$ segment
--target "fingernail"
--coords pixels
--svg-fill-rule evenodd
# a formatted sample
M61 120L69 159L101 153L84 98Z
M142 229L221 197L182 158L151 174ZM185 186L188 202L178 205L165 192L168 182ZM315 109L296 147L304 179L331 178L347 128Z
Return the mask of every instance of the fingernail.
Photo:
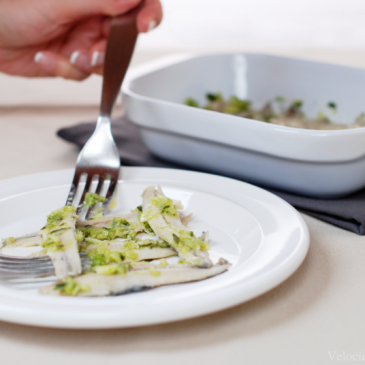
M70 57L70 63L77 66L77 67L84 68L86 68L85 69L90 67L90 63L88 54L84 52L78 51L74 51Z
M55 64L55 60L54 57L47 55L47 53L41 52L37 52L34 57L34 61L39 64L41 64L43 67L44 68L48 70L53 70Z
M156 27L157 26L157 22L156 21L152 19L153 20L150 20L148 27L148 31L150 31Z
M104 64L105 52L99 51L94 51L94 52L92 55L90 66L90 67L94 67L99 66Z
M80 52L78 51L74 51L71 55L70 59L70 63L73 64L75 64L77 59L80 54Z
M34 57L34 62L39 63L43 55L43 53L41 52L37 52Z

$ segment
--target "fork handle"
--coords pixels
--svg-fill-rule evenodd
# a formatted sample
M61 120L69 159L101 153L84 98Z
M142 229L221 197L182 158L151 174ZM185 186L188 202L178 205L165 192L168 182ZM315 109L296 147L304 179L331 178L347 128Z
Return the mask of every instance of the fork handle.
M114 17L111 21L110 32L108 38L104 66L104 73L100 111L100 115L110 117L113 106L120 90L121 85L125 75L131 59L138 35L137 23L136 21L138 13L142 6L143 1L140 5L129 12L120 16Z

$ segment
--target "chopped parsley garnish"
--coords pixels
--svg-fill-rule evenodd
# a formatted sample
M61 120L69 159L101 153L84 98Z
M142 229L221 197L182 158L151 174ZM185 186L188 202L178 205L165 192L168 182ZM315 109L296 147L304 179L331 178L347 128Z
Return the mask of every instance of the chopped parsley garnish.
M365 118L360 116L351 124L340 124L333 120L328 115L328 111L325 115L320 109L318 112L318 117L307 118L301 110L304 104L302 100L294 99L290 100L280 96L275 97L264 104L262 104L263 100L254 100L262 107L258 108L254 108L250 100L242 99L236 96L232 96L226 99L219 93L206 93L207 104L200 107L203 109L229 114L259 121L297 128L325 130L336 130L352 128L365 127ZM338 107L337 103L331 101L326 104L326 107L332 109L333 115L337 114ZM199 107L196 102L191 102L192 99L186 99L184 104Z
M221 93L207 93L206 96L207 100L211 102L214 102L222 100L222 96Z
M84 207L89 208L95 206L98 202L102 203L105 201L105 197L103 197L95 193L89 193L89 192L85 194L84 205Z
M198 102L191 98L187 98L189 99L186 99L184 103L185 103L185 105L192 107L197 107L198 109L199 105Z
M82 285L77 282L77 281L70 277L67 277L64 282L56 284L54 288L55 290L59 290L62 294L71 296L75 296L80 292L86 292L91 290L91 289L89 285Z

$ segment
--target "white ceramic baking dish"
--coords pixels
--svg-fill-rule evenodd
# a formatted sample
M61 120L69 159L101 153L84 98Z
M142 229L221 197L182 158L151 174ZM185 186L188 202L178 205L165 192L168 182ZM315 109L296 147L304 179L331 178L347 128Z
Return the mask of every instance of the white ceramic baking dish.
M365 70L283 57L258 54L225 54L221 55L197 56L183 55L157 61L139 68L130 74L123 86L123 98L127 117L139 127L145 144L156 156L188 166L238 178L248 181L309 196L334 197L348 194L365 187L365 128L331 131L306 130L275 125L244 118L191 107L183 105L184 98L192 97L203 103L206 92L220 92L226 97L234 95L251 100L257 108L276 96L304 101L305 115L316 116L318 112L330 113L326 105L330 101L336 102L338 111L333 117L339 122L350 124L365 110Z

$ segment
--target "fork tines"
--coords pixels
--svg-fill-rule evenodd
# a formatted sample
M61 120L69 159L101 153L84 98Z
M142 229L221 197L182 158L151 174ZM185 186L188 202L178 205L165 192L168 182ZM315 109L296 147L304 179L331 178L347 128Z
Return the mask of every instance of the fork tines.
M35 277L39 277L53 275L54 273L54 268L51 260L47 257L36 257L32 258L26 257L22 258L18 257L5 256L0 254L0 278ZM89 258L84 253L80 253L83 270L90 268L90 262Z
M76 171L67 200L66 205L74 205L77 209L77 213L80 217L80 219L87 219L91 217L93 210L102 206L104 211L107 209L113 197L118 178L119 169L116 171L107 171L106 173L102 171L97 171L94 167L93 171L86 172L84 168L81 172ZM84 208L83 203L87 192L95 193L105 198L104 203L100 203L93 207L82 209Z

